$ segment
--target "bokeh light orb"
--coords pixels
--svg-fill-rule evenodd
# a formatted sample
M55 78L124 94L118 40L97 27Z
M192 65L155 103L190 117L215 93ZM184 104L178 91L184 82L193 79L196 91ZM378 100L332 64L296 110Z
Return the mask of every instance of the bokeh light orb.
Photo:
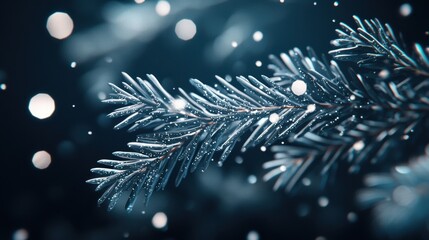
M306 93L307 89L307 84L302 80L295 80L292 84L291 89L294 94L298 96L300 96Z
M31 114L35 117L39 119L45 119L51 116L55 110L55 102L53 98L49 95L44 93L40 93L32 97L29 103L28 108Z
M51 36L57 39L64 39L71 35L73 31L74 25L73 21L70 16L66 13L62 12L56 12L54 13L48 17L46 27L48 31Z
M152 223L154 227L160 229L166 227L168 220L166 214L162 212L159 212L155 214L152 219Z
M51 156L48 152L44 151L38 151L33 155L32 162L34 166L35 167L42 170L48 168L51 163Z
M166 16L170 13L171 7L169 2L164 0L158 1L155 8L156 13L160 16Z
M195 24L192 20L188 19L183 19L176 23L175 32L178 38L186 41L191 39L196 35L197 29Z
M408 3L405 3L401 5L399 9L399 12L401 16L406 17L410 16L412 14L413 10L412 6Z
M263 33L259 31L255 31L257 32L254 32L253 36L253 40L256 42L260 42L263 38Z

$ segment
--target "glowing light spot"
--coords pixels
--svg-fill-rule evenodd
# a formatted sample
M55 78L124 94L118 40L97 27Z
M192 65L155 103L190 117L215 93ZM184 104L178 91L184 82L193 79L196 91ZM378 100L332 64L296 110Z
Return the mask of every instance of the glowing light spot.
M140 4L144 3L146 1L144 0L135 0L135 3Z
M32 162L34 166L35 167L42 170L42 169L46 169L51 163L51 157L49 153L45 151L38 151L33 155Z
M179 110L180 111L185 109L187 103L186 100L180 98L178 99L173 100L171 104L172 106L175 110Z
M358 218L357 214L353 212L349 212L347 215L347 220L352 223L356 222Z
M92 135L94 133L92 131L88 131L88 135Z
M383 79L387 79L390 75L390 72L388 70L384 69L385 70L381 70L378 75L379 77Z
M259 240L259 236L258 232L254 231L250 231L247 235L246 240Z
M31 114L35 117L39 119L45 119L51 116L55 110L55 103L51 96L47 94L43 93L40 93L32 97L29 103L28 108Z
M348 98L352 101L354 101L356 98L356 96L354 95L352 95Z
M411 169L406 166L396 166L395 169L398 173L403 174L407 174L411 172L410 170Z
M269 121L272 123L276 123L280 120L280 116L276 113L272 113L269 117Z
M197 29L195 23L191 20L187 19L183 19L178 22L177 23L175 27L175 32L178 38L186 41L191 39L196 35Z
M316 6L317 4L317 2L314 2L313 5Z
M329 203L329 199L326 197L323 196L319 198L318 201L319 206L323 207L327 207Z
M25 229L19 229L15 231L12 236L12 240L27 240L29 238L29 234L27 230Z
M267 150L266 146L261 146L260 149L263 153L264 152Z
M281 165L279 169L281 172L285 172L287 169L287 167L283 165L282 166Z
M258 60L258 61L255 62L255 64L257 67L261 67L262 66L262 62Z
M298 96L300 96L307 92L307 84L302 80L295 80L292 84L291 89L294 94Z
M255 175L250 175L248 178L248 182L251 184L255 184L257 181L257 179Z
M311 184L311 180L308 178L303 178L302 180L302 184L305 186L310 186Z
M166 227L168 220L166 214L162 212L159 212L155 214L152 219L152 223L154 227L160 229Z
M158 15L163 16L165 16L169 14L171 9L170 3L168 1L162 0L156 4L156 5L155 9Z
M405 3L400 6L399 11L400 15L404 17L407 17L411 15L413 10L412 6L408 3Z
M315 104L311 104L307 106L307 110L306 111L307 113L311 113L315 111L316 109L316 105Z
M410 188L406 186L402 185L394 189L392 196L393 200L399 205L403 206L407 206L414 202L416 199L416 193Z
M102 92L99 92L98 95L97 95L100 100L105 100L107 96L106 93Z
M337 1L335 1L333 5L336 7L339 6L339 2Z
M365 143L361 140L353 144L353 149L357 151L358 151L362 150L365 146Z
M71 68L75 68L77 65L77 63L75 62L71 62L70 66Z
M3 83L4 84L0 84L0 89L2 90L6 90L7 89L7 85Z
M280 3L284 3L284 0L280 0Z
M234 42L231 42L231 46L234 48L235 48L239 45L238 44L236 41L232 41Z
M253 36L253 40L256 42L260 42L263 38L263 33L259 31L255 31L257 32L254 32Z
M73 21L70 16L66 13L62 12L56 12L54 13L48 17L46 27L48 31L51 36L57 39L64 39L71 35L72 32L74 27Z

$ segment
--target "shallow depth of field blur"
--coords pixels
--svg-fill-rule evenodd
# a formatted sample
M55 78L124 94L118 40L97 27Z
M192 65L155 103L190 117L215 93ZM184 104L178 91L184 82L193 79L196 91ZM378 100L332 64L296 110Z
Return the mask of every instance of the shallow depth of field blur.
M402 32L406 43L419 42L427 46L429 41L429 3L423 0L205 0L84 0L28 1L3 1L0 5L0 159L1 163L0 184L0 239L24 240L111 239L232 239L236 240L299 239L329 240L334 239L383 239L390 234L373 227L373 216L369 209L361 210L355 202L356 190L362 187L362 175L372 170L353 175L340 172L324 191L303 191L292 196L280 191L272 192L272 183L263 182L261 164L273 156L267 149L255 149L244 154L236 150L222 167L212 164L206 172L190 174L177 189L172 182L165 191L154 193L149 205L137 204L131 213L126 212L121 201L113 211L108 212L105 205L97 206L97 200L101 193L93 191L95 187L84 182L92 176L89 169L96 166L99 159L110 158L113 151L128 149L126 143L135 139L135 134L112 130L116 120L105 117L114 107L100 102L111 92L108 83L121 83L123 70L134 77L155 74L166 89L174 91L178 86L191 91L188 78L196 78L208 84L215 84L215 75L231 78L240 75L271 75L267 67L269 54L279 54L292 48L312 46L319 55L326 54L331 49L330 40L335 39L335 29L341 21L352 24L354 14L364 18L378 17L382 22L389 22L398 31ZM427 228L405 235L406 239L429 239L429 232Z

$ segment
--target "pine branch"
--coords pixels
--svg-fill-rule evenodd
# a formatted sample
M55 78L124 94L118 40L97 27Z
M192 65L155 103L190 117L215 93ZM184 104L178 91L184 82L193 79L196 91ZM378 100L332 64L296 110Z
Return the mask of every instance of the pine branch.
M357 30L344 23L340 23L341 29L337 29L336 32L339 38L332 41L333 46L338 48L329 52L335 59L343 61L349 61L357 63L360 67L365 67L370 69L385 70L398 73L402 73L406 75L410 72L418 76L429 77L429 61L428 54L420 44L415 44L412 53L408 52L398 38L389 24L383 25L378 19L362 20L358 16L353 16L357 26Z
M373 215L378 229L380 229L396 237L399 235L404 234L412 230L426 226L429 219L429 150L427 146L425 154L413 160L407 165L400 165L393 168L390 174L386 173L373 174L369 175L365 178L366 189L362 190L358 193L358 201L364 207L374 207Z
M216 89L204 84L192 78L191 83L201 94L187 93L180 88L181 96L177 98L172 97L161 85L154 76L148 75L149 81L140 79L134 80L124 73L128 83L123 82L123 89L112 84L112 88L116 93L104 102L125 105L108 115L112 117L127 117L114 127L118 129L129 126L129 132L144 128L152 129L152 133L138 135L137 141L127 144L134 152L115 152L114 155L128 160L102 160L98 162L113 168L94 168L93 172L103 175L102 177L89 180L89 183L98 184L97 190L108 188L99 200L100 204L109 198L109 209L112 209L123 192L127 190L132 190L126 208L131 211L139 191L144 191L146 202L155 189L164 189L176 164L181 164L176 179L177 186L190 170L192 172L199 168L203 171L207 168L215 153L221 151L220 162L224 162L242 135L257 126L242 147L242 151L262 143L268 144L288 133L288 129L285 123L298 118L302 121L308 121L312 116L306 105L291 101L286 96L289 92L267 77L262 76L264 83L252 77L237 77L237 82L243 87L243 91L237 89L224 79L217 77L219 83ZM268 121L269 116L277 116L277 121Z
M173 172L177 172L175 180L176 186L191 172L198 170L204 171L214 158L223 163L240 140L246 138L241 147L242 151L260 145L268 146L283 140L286 145L272 147L276 153L275 160L264 164L264 168L272 170L264 176L265 181L277 177L275 188L285 187L289 192L301 177L313 166L322 167L321 174L325 175L341 162L349 163L353 171L359 169L362 163L380 161L387 157L391 148L400 146L404 136L412 136L412 130L427 121L429 110L428 86L427 81L413 81L415 77L425 76L421 61L414 65L406 62L403 54L390 55L376 48L375 41L364 41L368 31L363 28L357 33L349 30L350 35L344 34L340 44L357 44L352 50L331 52L336 58L353 60L363 66L368 67L370 56L374 55L374 51L380 51L379 56L371 58L372 65L382 67L391 66L402 74L393 78L375 79L364 71L358 74L351 71L347 78L335 61L320 60L310 48L306 57L298 48L276 57L270 56L273 63L268 67L274 71L274 77L261 76L261 81L253 77L236 77L239 87L217 76L218 84L212 87L192 78L190 82L200 94L188 93L179 88L180 95L176 97L167 92L153 75L147 75L148 80L133 79L126 74L122 88L111 84L114 94L104 102L125 105L110 113L109 117L125 117L114 129L128 128L130 132L146 129L146 133L138 135L137 140L128 144L132 151L112 153L122 160L99 160L108 168L95 168L91 170L102 176L87 181L98 185L96 190L105 190L98 203L109 200L109 209L113 208L122 194L129 191L127 210L131 211L139 193L144 193L146 203L155 190L164 189ZM386 45L383 49L393 48L389 41L394 35L390 32L380 36ZM372 34L381 26L376 19L367 26ZM381 61L383 57L391 62Z
M344 84L353 94L348 98L348 103L341 105L332 105L330 111L321 108L319 115L314 119L309 131L297 132L292 138L288 138L284 145L272 147L275 159L265 163L263 167L270 170L264 177L265 181L277 179L274 186L275 190L285 186L286 191L291 191L297 182L312 168L319 168L320 173L325 182L331 171L337 168L339 164L346 164L350 166L349 171L354 172L359 171L361 165L367 162L376 163L392 156L392 149L403 147L402 140L414 137L412 132L427 120L429 106L426 100L427 88L420 85L414 85L410 78L398 83L388 79L378 82L366 76L357 75L351 72L351 78L341 77ZM302 78L311 81L319 82L321 80L305 74L306 66L301 64L304 58L291 59L282 53L281 60L271 55L274 64L269 67L275 71L274 75L281 77L281 81L290 83L293 79ZM344 76L339 69L338 76ZM335 62L331 62L331 67L336 66ZM294 69L304 69L304 71L294 71ZM309 96L314 96L313 91ZM340 96L345 100L345 96Z

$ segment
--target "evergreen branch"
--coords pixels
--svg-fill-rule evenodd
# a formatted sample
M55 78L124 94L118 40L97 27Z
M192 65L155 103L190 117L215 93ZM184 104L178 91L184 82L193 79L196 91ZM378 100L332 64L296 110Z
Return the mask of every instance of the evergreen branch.
M114 129L128 128L130 132L145 129L150 131L137 136L137 141L128 144L132 151L112 153L123 160L99 160L108 168L95 168L91 170L102 176L87 181L98 185L96 190L105 190L98 203L109 200L109 209L113 208L122 194L130 191L126 208L131 211L139 193L144 193L146 203L155 190L164 189L173 171L177 172L175 182L177 186L191 172L198 170L204 171L215 157L222 164L242 137L248 136L241 147L242 152L259 145L269 146L280 140L285 142L285 146L274 146L275 160L264 164L264 168L272 170L264 176L265 181L277 177L275 188L285 187L289 192L301 177L316 163L320 164L324 176L342 160L347 161L353 171L359 169L362 163L372 159L372 163L389 157L389 150L399 145L403 136L409 136L415 127L426 121L429 113L428 81L412 81L417 76L426 76L422 61L406 62L407 55L382 51L396 47L396 38L390 28L385 31L376 19L361 25L357 32L343 24L350 34L342 34L341 46L356 45L348 50L330 52L339 60L352 60L365 67L373 60L372 64L377 65L380 69L388 63L397 71L403 73L394 78L373 79L371 74L350 72L350 77L345 77L335 61L320 60L309 47L307 57L297 48L277 57L269 56L273 63L268 67L274 71L274 77L261 76L261 81L251 76L247 77L239 76L236 80L241 87L236 87L224 79L216 77L219 83L212 87L192 78L190 82L200 94L188 93L179 88L180 96L174 97L165 90L153 75L147 75L148 80L134 79L124 73L126 81L121 87L111 84L114 93L104 102L125 105L111 113L108 117L125 117ZM374 41L365 41L369 34L375 34L374 28L380 28L379 41L390 43L383 48L377 48ZM374 51L379 51L379 56L374 57ZM383 57L391 62L382 61Z
M404 234L414 229L426 226L429 220L429 147L426 147L425 154L413 160L407 165L401 165L394 167L390 173L383 173L368 175L365 179L366 189L362 190L358 193L358 201L364 207L374 207L373 213L377 228L397 237L399 235Z
M341 29L337 29L336 32L339 38L331 42L337 49L328 52L337 60L354 62L363 67L380 70L391 70L397 73L410 71L413 75L429 77L429 61L428 54L420 44L415 44L412 53L409 53L403 46L388 23L384 25L377 19L361 20L358 16L353 16L357 26L357 30L344 23L340 23Z
M313 121L308 131L298 131L281 146L274 146L271 150L275 153L274 160L264 163L263 168L271 170L264 176L264 180L277 179L274 186L275 190L285 186L286 191L291 191L299 179L312 168L319 168L322 178L326 180L330 171L337 168L341 161L350 166L349 171L354 172L358 171L362 164L369 161L373 164L392 156L392 149L402 147L401 141L408 139L414 130L426 120L429 112L429 105L425 99L428 89L425 84L413 85L413 82L408 79L397 84L389 79L377 82L366 76L357 75L353 76L349 79L341 78L350 91L356 94L349 97L348 104L332 106L331 112L324 109L319 109L320 113ZM305 67L301 65L292 64L304 62L299 59L291 59L282 53L281 60L271 55L273 62L269 67L275 71L274 75L281 78L280 82L288 82L297 78L305 78ZM345 76L338 69L337 76ZM311 76L308 80L321 81ZM336 66L335 62L331 62L331 67ZM300 69L304 71L294 71L294 69ZM375 83L370 85L370 81Z

